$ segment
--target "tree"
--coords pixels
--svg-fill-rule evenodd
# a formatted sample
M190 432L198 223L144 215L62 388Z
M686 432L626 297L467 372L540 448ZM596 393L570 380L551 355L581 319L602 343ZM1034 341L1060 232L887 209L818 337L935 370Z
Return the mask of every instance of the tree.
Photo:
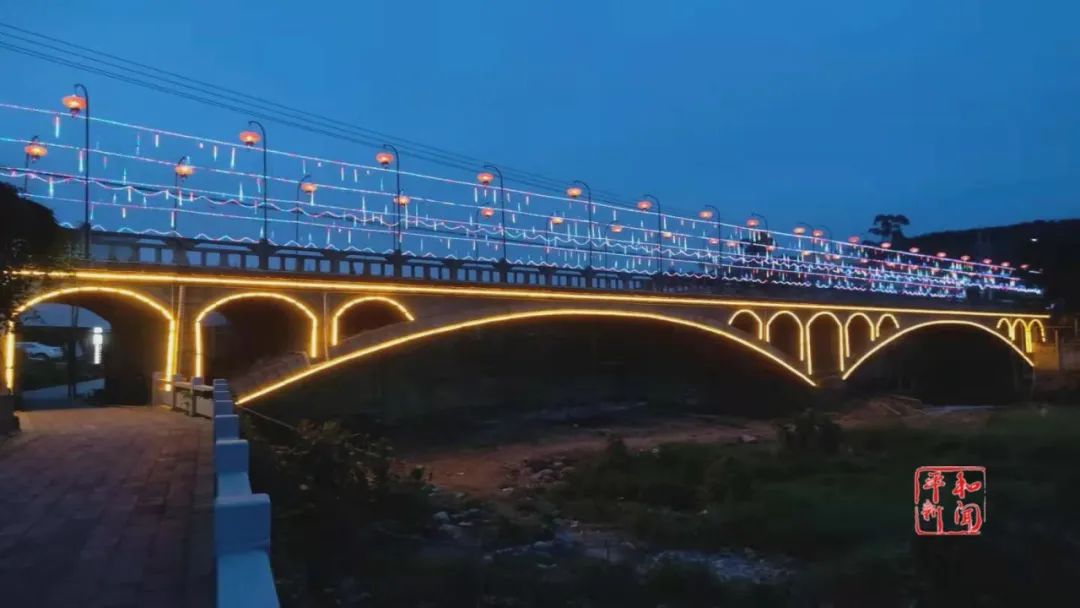
M0 333L6 328L15 310L25 299L33 284L33 278L18 274L18 271L30 269L50 271L64 268L68 245L68 237L50 209L21 196L18 190L10 184L0 183Z
M903 231L903 227L909 225L910 221L905 215L899 214L877 214L873 221L874 226L869 229L870 233L880 236L883 241L900 241L904 238Z

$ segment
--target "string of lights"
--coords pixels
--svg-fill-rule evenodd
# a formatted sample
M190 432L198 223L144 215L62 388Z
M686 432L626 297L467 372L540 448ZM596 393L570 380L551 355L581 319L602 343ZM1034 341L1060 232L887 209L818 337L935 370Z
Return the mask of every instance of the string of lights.
M292 246L348 250L392 251L398 248L409 256L482 258L481 248L516 264L554 264L576 268L609 268L620 271L781 283L817 281L821 287L848 288L864 283L872 291L955 297L969 287L1032 293L1037 291L1019 282L1010 267L900 251L853 240L835 241L818 234L771 231L749 221L745 226L666 213L639 204L636 209L580 199L580 188L567 189L567 196L493 186L490 172L477 175L478 183L420 172L396 173L384 152L376 156L377 166L267 149L279 161L274 174L243 169L252 159L243 145L94 117L95 133L107 127L116 133L100 135L90 151L97 177L88 181L95 190L112 190L112 201L89 200L94 229L145 234L185 234L176 224L184 217L214 218L224 224L215 238L230 242L253 242L260 239ZM29 169L54 150L51 162L74 161L81 175L86 161L83 146L65 143L60 112L1 103L0 110L40 116L50 121L53 142L42 143L39 138L1 137L0 144L25 145L25 167L6 167L7 177L48 183L48 199L61 200L55 189L87 182L77 173ZM138 214L159 204L169 208L169 228L148 225ZM175 177L172 188L152 179L170 166ZM388 189L385 177L407 178L407 188ZM298 163L295 179L280 171L281 162ZM294 228L293 239L263 233L270 225L279 232ZM495 207L508 204L507 221L495 218ZM386 241L359 247L352 242L356 237ZM126 153L115 148L126 140L135 150ZM229 206L252 214L208 210ZM295 187L294 199L280 196ZM151 177L132 180L129 172ZM264 190L274 184L274 198ZM97 216L97 207L111 216Z

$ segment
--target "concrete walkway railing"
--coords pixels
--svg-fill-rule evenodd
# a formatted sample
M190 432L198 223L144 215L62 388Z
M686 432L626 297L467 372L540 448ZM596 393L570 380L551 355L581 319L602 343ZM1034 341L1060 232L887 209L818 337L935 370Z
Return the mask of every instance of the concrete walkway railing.
M214 537L217 573L217 606L224 608L262 608L279 606L269 559L271 513L269 495L252 493L248 474L250 458L249 442L239 438L239 419L235 412L232 398L227 382L223 380L215 380L213 386L213 413L215 488L214 513Z

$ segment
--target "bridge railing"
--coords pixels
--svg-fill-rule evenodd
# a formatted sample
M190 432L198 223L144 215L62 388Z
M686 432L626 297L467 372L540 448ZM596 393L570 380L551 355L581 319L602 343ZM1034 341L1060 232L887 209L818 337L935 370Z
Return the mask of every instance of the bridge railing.
M520 264L499 261L434 258L382 253L302 248L261 243L225 243L211 240L137 235L94 231L92 235L91 266L145 271L148 266L159 266L173 272L180 269L196 272L249 271L286 276L353 277L453 284L649 292L694 294L763 299L841 302L850 301L860 304L895 304L897 298L920 299L923 305L939 303L944 307L961 303L968 308L1031 308L1042 303L1037 294L971 287L966 290L953 289L950 296L923 297L897 292L865 291L855 284L803 285L776 281L777 271L766 269L747 269L725 274L706 265L699 274L629 272L609 269ZM767 275L772 276L771 280L760 279Z
M213 387L205 384L201 378L197 377L189 380L178 374L168 378L161 372L154 372L152 379L152 404L166 406L178 411L182 411L191 416L197 415L209 418L213 417Z
M239 423L228 384L223 380L215 380L213 386L213 415L215 488L214 511L214 538L217 573L216 606L233 608L262 608L279 606L269 555L271 515L269 495L252 493L249 477L250 449L248 441L239 438Z

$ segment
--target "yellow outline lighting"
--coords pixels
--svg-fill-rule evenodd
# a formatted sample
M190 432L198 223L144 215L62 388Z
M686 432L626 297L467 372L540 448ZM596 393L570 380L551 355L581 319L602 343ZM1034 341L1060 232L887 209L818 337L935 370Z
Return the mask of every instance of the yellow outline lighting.
M900 330L900 324L896 317L889 313L885 313L880 316L875 326L875 334L879 339L882 335L882 325L883 321L887 318L891 319L894 325L895 329Z
M167 379L176 373L176 362L175 353L177 346L177 330L175 318L167 308L152 298L140 293L122 288L86 286L56 289L34 297L21 305L13 311L12 320L8 322L5 334L4 377L5 386L10 390L14 390L15 370L15 347L16 337L14 329L14 318L32 307L57 297L80 292L103 293L126 296L146 304L158 311L168 322L168 335L166 344L165 371Z
M860 312L856 312L850 314L844 323L844 345L845 357L851 357L850 336L850 324L853 319L857 317L863 318L867 323L869 331L869 339L871 343L876 340L876 331L873 321L864 313Z
M241 405L310 376L353 360L401 345L434 336L481 326L533 318L581 316L614 317L656 320L697 329L732 340L750 348L777 363L810 386L817 386L814 380L769 350L753 342L710 325L654 313L630 311L618 311L583 309L556 309L551 310L504 314L485 317L434 328L399 337L352 352L318 364L278 381L265 385L237 398L236 404Z
M317 357L318 318L310 308L298 300L283 294L271 292L244 292L223 297L205 307L196 317L194 321L195 356L193 377L203 377L204 370L202 332L201 324L205 316L220 306L235 300L254 298L270 298L285 301L297 307L309 317L311 324L309 351L309 356L313 358Z
M1004 337L1001 333L981 324L963 320L939 320L935 321L929 321L906 328L890 336L869 351L853 364L841 378L846 381L861 364L880 350L905 334L921 328L937 325L958 325L975 327L992 335L1008 345L1028 363L1031 367L1035 367L1034 362L1012 341Z
M39 271L18 271L21 276L40 276L58 279L67 278L130 282L192 284L234 287L251 287L277 289L319 289L341 292L385 292L437 295L494 297L552 300L590 301L649 304L676 304L680 305L781 308L819 310L826 308L830 310L942 315L951 316L1051 318L1048 314L1032 314L977 311L837 305L825 306L792 302L712 299L706 296L694 298L637 294L611 294L487 287L414 285L396 283L364 282L343 279L339 281L295 279L189 275L122 271L80 270L73 273L47 273Z
M752 310L743 308L736 311L730 316L727 324L733 327L733 322L741 315L745 313L751 315L757 322L757 337L759 340L763 339L764 329L762 319Z
M832 318L836 324L838 336L838 349L839 371L843 372L845 368L844 345L844 325L836 315L829 311L822 311L813 315L806 323L805 328L807 351L806 361L807 363L807 374L813 375L813 361L812 357L813 347L811 336L812 323L818 318L823 316L827 316Z
M1005 325L1010 340L1015 340L1015 330L1014 326L1011 321L1007 318L1003 318L1005 317L999 319L995 326L995 330L1000 330L1003 323Z
M1027 324L1027 326L1029 331L1037 324L1040 330L1040 340L1038 341L1045 343L1046 341L1046 330L1044 325L1041 320L1037 319L1031 319Z
M331 322L331 346L336 346L339 342L339 320L343 313L354 306L369 301L378 301L388 303L395 307L404 316L407 321L414 321L415 317L405 306L393 299L382 296L365 296L348 301L341 305L333 315Z
M797 334L798 340L799 358L800 362L805 360L805 350L804 327L800 318L792 312L787 310L781 310L773 314L766 323L764 331L764 341L771 343L770 328L774 320L781 316L789 316L794 319L798 327Z

